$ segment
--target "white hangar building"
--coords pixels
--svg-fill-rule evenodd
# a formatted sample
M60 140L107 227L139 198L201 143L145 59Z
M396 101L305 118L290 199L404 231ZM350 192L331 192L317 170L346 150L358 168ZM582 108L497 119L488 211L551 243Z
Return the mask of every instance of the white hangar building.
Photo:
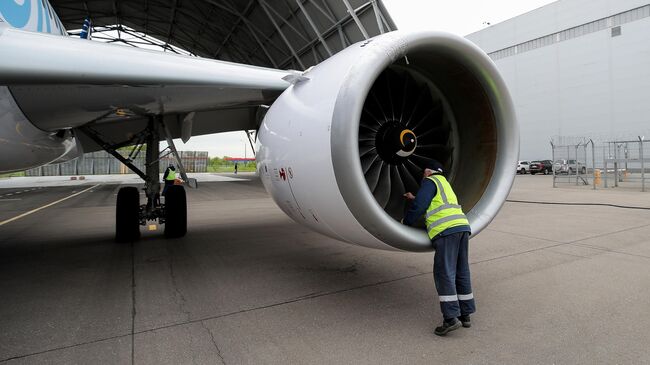
M521 138L520 159L551 159L550 138L557 136L583 136L605 141L617 138L634 138L639 134L649 138L650 124L650 3L646 0L561 0L466 36L486 52L495 62L507 84L513 97L520 126Z

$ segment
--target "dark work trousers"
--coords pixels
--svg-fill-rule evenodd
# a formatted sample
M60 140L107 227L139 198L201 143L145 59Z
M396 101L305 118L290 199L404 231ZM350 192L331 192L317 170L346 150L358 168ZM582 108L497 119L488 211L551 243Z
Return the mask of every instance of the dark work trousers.
M469 232L460 232L436 238L433 241L435 249L434 264L434 278L435 284L439 297L441 310L445 319L455 318L461 315L468 315L475 312L475 303L471 286L470 271L468 259L468 250Z
M164 180L164 185L162 195L165 196L166 194L166 192L169 186L173 186L174 184L174 180Z

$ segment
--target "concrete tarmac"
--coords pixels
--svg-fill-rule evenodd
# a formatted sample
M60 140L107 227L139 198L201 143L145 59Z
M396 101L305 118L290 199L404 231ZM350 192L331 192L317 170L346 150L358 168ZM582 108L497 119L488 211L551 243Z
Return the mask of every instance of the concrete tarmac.
M198 190L189 190L189 234L181 239L165 240L161 228L143 231L143 239L130 245L113 243L115 197L120 185L92 181L85 185L32 188L0 187L0 364L66 363L157 364L285 364L289 363L422 364L442 363L465 364L637 364L650 362L650 314L650 209L626 209L604 204L650 208L649 193L567 188L552 189L549 176L518 176L508 202L490 227L470 242L470 260L478 312L472 318L472 328L455 330L446 337L434 336L433 329L441 320L432 279L432 254L390 253L347 245L320 235L294 223L278 209L257 180L240 179L250 175L240 174L224 181L203 183ZM605 205L549 205L521 201L589 204L600 203ZM23 217L4 224L10 218L31 212Z

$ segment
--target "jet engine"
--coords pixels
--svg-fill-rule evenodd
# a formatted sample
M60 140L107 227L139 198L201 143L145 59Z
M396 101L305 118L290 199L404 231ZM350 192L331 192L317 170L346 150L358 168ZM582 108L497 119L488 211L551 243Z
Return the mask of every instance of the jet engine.
M441 32L391 32L351 46L293 79L292 84L267 111L259 131L258 172L267 190L281 209L297 222L338 240L373 248L412 251L431 251L433 247L423 227L410 227L400 223L407 208L404 192L416 193L422 178L423 168L431 158L441 162L476 235L490 223L500 209L512 186L519 147L519 133L511 98L503 80L487 55L468 40Z

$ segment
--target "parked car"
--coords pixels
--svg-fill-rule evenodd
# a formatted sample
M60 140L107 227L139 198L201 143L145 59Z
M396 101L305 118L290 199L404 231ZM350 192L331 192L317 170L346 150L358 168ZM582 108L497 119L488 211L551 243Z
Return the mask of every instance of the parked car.
M561 160L556 160L553 166L553 170L554 170L556 174L575 174L577 170L582 174L586 174L586 166L582 162L574 160L569 160L559 159Z
M553 168L553 164L551 160L541 160L537 161L532 161L530 165L530 172L533 176L537 173L542 173L545 175L551 173Z
M517 173L520 174L526 174L530 169L530 165L529 161L518 161Z

